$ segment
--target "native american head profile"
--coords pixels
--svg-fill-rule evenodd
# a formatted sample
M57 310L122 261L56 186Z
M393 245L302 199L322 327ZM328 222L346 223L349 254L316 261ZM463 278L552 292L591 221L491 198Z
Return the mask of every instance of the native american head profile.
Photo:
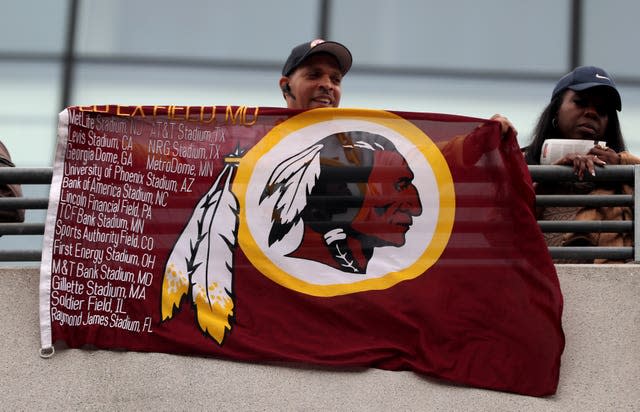
M268 207L268 246L277 248L282 240L302 224L302 236L298 245L283 254L289 257L314 261L348 274L365 274L376 247L403 247L414 217L422 215L422 206L417 189L413 183L414 175L406 160L390 140L381 135L360 131L333 134L277 163L264 186L258 202ZM237 244L239 219L239 201L231 188L237 164L243 153L239 150L225 158L225 166L208 191L200 199L167 260L163 279L161 309L163 321L171 319L180 309L183 298L191 301L199 329L221 345L232 328L235 320L235 295L233 291L234 251Z
M402 247L406 242L405 236L413 222L413 218L422 214L422 207L418 191L412 182L414 175L406 161L391 141L381 135L359 131L334 134L280 162L273 171L261 195L260 202L270 199L274 205L268 241L270 247L284 238L294 226L302 223L304 227L301 243L288 256L316 261L348 273L366 273L367 265L377 247Z

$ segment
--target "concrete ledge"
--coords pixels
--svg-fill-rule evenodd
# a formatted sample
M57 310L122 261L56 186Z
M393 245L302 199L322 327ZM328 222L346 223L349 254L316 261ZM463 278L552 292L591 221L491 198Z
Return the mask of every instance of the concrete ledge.
M625 411L640 410L640 265L559 265L558 270L565 301L563 321L566 338L558 394L542 399L444 384L409 372L390 372L372 369L340 371L301 366L249 364L215 359L150 353L79 350L60 350L49 360L39 358L38 299L38 270L34 268L0 268L0 307L2 332L0 339L0 374L3 383L0 410L131 410L146 409L169 410L215 409L232 410L416 410L567 411Z

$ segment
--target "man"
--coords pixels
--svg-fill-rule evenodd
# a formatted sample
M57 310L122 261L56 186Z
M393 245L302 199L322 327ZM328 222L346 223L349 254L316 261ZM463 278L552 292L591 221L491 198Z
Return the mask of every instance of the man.
M308 109L324 107L339 107L341 92L341 80L352 66L352 56L349 50L342 44L335 42L317 39L308 43L304 43L294 47L284 65L279 84L289 109Z
M289 109L308 109L324 107L339 107L341 95L341 85L342 79L352 66L352 54L344 45L336 42L317 39L310 42L301 44L293 48L283 67L282 74L279 83L282 92ZM512 130L517 134L516 129L507 118L499 114L495 114L491 119L500 122L503 136Z

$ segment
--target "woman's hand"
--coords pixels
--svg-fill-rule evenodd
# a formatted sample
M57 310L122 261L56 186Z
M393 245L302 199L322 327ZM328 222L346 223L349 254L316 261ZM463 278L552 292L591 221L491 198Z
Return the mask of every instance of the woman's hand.
M599 145L595 145L588 153L596 156L607 164L620 165L620 155L614 150L610 148L604 148Z
M582 154L574 153L566 155L555 163L557 165L568 165L573 166L574 172L578 177L579 180L583 180L584 174L587 170L592 176L595 176L595 165L602 166L607 164L604 160L600 159L599 155L588 153L590 154Z

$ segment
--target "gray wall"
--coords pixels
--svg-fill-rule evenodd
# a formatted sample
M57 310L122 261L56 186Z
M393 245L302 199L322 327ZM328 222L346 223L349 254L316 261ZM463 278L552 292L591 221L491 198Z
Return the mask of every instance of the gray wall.
M640 279L640 265L558 265L558 273L565 301L563 323L566 339L557 394L548 398L537 398L451 385L408 372L391 372L372 369L352 370L332 370L299 365L261 365L207 358L150 353L58 349L51 359L39 359L38 292L38 271L34 269L0 269L0 373L3 379L0 410L196 410L338 410L361 411L394 410L579 411L640 411Z

